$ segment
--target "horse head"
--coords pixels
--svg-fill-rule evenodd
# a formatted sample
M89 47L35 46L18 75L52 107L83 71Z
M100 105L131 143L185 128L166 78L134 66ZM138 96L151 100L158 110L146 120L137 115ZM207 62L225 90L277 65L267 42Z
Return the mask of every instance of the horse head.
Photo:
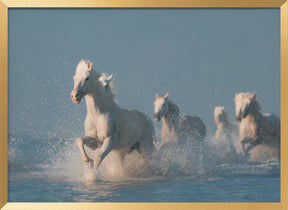
M242 93L236 94L234 101L235 101L236 120L236 121L240 122L241 120L246 118L248 114L254 114L260 111L260 107L258 99L255 92L252 94L248 92L246 93Z
M91 93L91 83L92 85L93 81L91 81L91 75L93 75L92 67L92 63L89 61L87 61L81 60L78 64L76 68L75 76L73 77L74 83L74 87L71 93L71 98L74 104L79 104L82 98L86 95L90 93Z
M224 109L224 106L217 106L216 108L215 106L214 112L214 116L215 122L217 125L221 123L222 122L227 122L228 119L227 114Z
M170 94L166 93L163 97L163 95L156 94L154 101L154 119L155 121L159 121L162 117L166 115L168 111L168 95Z

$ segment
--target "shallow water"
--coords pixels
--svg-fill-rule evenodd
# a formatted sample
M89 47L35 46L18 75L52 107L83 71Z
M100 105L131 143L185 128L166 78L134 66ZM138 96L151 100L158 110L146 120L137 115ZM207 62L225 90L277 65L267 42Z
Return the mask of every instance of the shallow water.
M280 183L278 174L271 176L247 176L201 180L193 180L185 178L173 179L135 180L111 182L107 181L87 182L55 182L47 180L43 181L36 180L9 181L9 202L25 202L107 202L280 202Z
M125 157L125 164L119 164L116 153L109 155L97 172L91 170L82 161L74 140L66 137L34 138L24 136L18 137L9 135L9 180L8 185L9 189L8 198L9 202L139 202L280 202L280 164L275 162L263 163L252 163L238 156L223 158L220 152L209 144L202 146L201 152L193 146L178 150L174 148L163 151L159 150L153 160L152 169L148 169L143 166L141 159L135 151Z

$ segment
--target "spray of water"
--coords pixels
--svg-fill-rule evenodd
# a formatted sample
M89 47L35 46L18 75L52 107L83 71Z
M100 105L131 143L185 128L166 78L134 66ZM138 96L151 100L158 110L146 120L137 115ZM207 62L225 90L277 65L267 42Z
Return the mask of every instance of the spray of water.
M238 176L245 175L262 175L274 173L279 173L280 165L278 162L272 162L252 163L243 157L241 153L237 153L230 141L225 140L219 141L214 139L212 135L208 135L200 145L195 139L188 139L184 145L161 145L159 142L157 150L152 158L151 162L147 165L141 156L136 150L126 155L122 162L117 151L113 151L105 157L101 165L97 170L90 169L88 165L83 162L79 151L75 143L75 138L64 136L60 137L54 136L43 138L44 137L33 138L25 136L18 137L14 136L9 136L9 162L10 178L19 179L33 178L54 181L87 182L94 182L98 180L113 181L135 179L154 179L165 178L188 177L194 179L208 179L220 177ZM93 158L97 152L87 149L88 155Z

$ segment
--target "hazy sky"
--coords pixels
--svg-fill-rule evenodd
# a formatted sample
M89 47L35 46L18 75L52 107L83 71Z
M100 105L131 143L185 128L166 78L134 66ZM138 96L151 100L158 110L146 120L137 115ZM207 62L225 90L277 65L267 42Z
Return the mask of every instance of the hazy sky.
M236 93L244 91L257 91L263 112L269 112L280 116L280 9L9 9L9 133L35 135L65 135L75 137L83 135L83 125L86 114L85 99L78 105L73 104L70 98L70 93L73 87L73 78L76 65L82 58L91 60L96 71L101 72L114 73L116 86L119 96L119 106L139 110L153 117L153 101L156 93L165 94L168 90L171 98L179 106L181 114L194 114L201 117L210 132L216 132L213 117L214 106L224 105L229 115L230 120L234 122L234 97ZM157 130L162 124L155 123Z

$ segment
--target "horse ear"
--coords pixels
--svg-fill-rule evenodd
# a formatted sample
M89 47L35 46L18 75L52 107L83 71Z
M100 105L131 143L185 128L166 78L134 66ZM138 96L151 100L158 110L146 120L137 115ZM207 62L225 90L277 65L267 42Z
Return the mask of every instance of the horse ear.
M164 98L167 98L169 94L169 92L167 92L164 96Z
M252 95L252 98L256 99L257 97L257 96L255 91Z
M88 71L90 72L92 69L92 64L88 59L87 63Z
M110 81L111 81L111 80L113 76L113 74L111 74L108 78L107 76L107 80Z

